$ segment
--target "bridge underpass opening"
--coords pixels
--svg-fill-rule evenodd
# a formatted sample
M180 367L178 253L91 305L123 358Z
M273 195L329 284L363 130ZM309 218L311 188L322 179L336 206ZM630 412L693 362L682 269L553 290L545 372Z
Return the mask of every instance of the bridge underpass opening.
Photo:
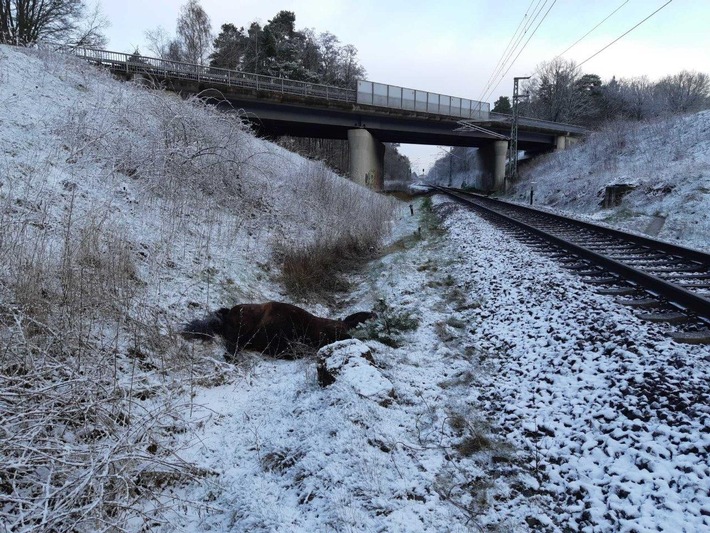
M424 175L425 180L439 185L463 188L471 188L488 191L503 190L507 149L507 141L492 141L489 145L480 147L420 145L408 144L400 144L400 152L410 158L413 172L420 176Z

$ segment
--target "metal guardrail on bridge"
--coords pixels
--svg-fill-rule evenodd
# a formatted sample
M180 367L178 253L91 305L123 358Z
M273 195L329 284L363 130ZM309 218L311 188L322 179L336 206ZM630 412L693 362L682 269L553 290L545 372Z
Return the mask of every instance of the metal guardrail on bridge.
M270 92L320 98L330 101L356 103L356 91L331 86L292 80L226 69L124 53L86 48L74 48L74 54L93 63L110 67L115 72L122 72L160 77L166 77L212 83L229 87L244 88Z
M326 85L311 83L189 63L124 53L88 48L75 48L71 51L76 55L93 63L110 67L115 72L191 80L254 90L319 98L332 101L423 112L458 118L484 119L488 117L490 105L487 103L362 80L358 80L358 91Z

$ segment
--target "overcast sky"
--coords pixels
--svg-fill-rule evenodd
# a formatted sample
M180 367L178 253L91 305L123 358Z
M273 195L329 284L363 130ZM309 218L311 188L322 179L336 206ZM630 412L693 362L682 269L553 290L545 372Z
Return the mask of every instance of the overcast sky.
M336 35L342 43L354 45L369 80L492 102L500 96L512 94L512 76L529 76L538 64L558 56L618 8L616 13L562 56L581 63L665 4L667 0L449 0L439 2L427 0L203 0L201 4L210 17L214 33L218 33L221 25L230 22L239 27L256 20L263 25L281 9L295 12L297 29L312 28L318 33L328 31ZM605 79L646 75L654 79L686 69L710 73L710 0L673 0L665 8L582 66L583 72L597 74ZM173 35L179 10L186 0L101 0L101 8L111 24L106 32L111 50L132 52L137 48L147 54L145 31L161 26ZM542 8L541 15L522 38L511 60L522 51L506 75L497 77L489 94L486 87L498 63L527 11L529 23L537 6ZM415 170L430 166L438 149L434 147L405 147L404 152L411 158Z

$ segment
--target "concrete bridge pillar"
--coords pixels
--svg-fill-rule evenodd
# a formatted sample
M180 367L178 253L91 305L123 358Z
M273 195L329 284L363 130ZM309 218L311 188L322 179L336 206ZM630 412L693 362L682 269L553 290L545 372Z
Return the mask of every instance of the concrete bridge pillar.
M506 166L506 157L508 150L508 141L494 141L494 148L495 160L493 177L494 189L496 191L502 190L504 186Z
M578 138L567 135L556 136L556 143L555 150L564 150L568 148L577 142L578 142Z
M481 154L484 166L489 176L488 182L485 188L491 191L499 191L503 190L505 179L506 159L508 148L508 141L495 141L490 145L481 149Z
M375 139L370 132L362 128L357 129L352 129L348 131L348 138L350 161L350 179L356 183L370 188L377 191L383 190L384 186L384 153L385 149L384 144Z

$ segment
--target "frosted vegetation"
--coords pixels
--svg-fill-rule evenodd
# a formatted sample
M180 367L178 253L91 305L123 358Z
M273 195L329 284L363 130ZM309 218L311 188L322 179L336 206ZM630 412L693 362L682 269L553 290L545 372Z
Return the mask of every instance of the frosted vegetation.
M377 248L388 230L393 204L387 199L346 182L316 162L310 162L249 134L238 113L219 113L196 97L185 102L173 94L116 80L76 60L48 52L0 46L0 388L0 522L11 531L63 531L68 523L76 530L96 531L145 522L146 512L159 517L166 502L159 495L167 484L201 477L203 473L181 461L169 444L172 436L184 431L194 387L224 382L239 371L215 358L197 354L174 334L189 315L241 300L284 299L282 269L295 255L299 261L319 260L322 251L358 258Z
M525 201L533 188L536 203L573 213L591 216L599 221L707 251L710 229L710 110L695 113L640 122L620 122L609 124L580 143L565 151L553 153L537 159L522 167L520 180L510 193L513 198ZM630 189L617 205L604 206L605 189L615 185L629 185Z
M0 46L0 528L12 531L597 531L699 531L708 529L707 400L708 346L681 346L668 339L666 325L641 322L629 308L599 294L537 251L506 237L482 219L441 198L413 203L414 211L355 186L322 167L248 134L238 113L220 114L198 99L187 100L143 86L120 82L78 61L44 52ZM182 323L223 305L271 300L301 301L313 313L333 317L375 308L381 317L356 333L344 355L364 354L328 387L319 386L313 355L287 362L244 351L234 365L225 363L220 344L186 343L176 334ZM659 161L649 178L676 187L655 196L689 205L693 186L707 177L707 114L681 118L669 135L704 134L703 140L679 145L701 170L686 181L683 158L664 167L672 142L648 140L650 151L634 144L655 126L642 123L638 136L620 129L601 133L571 150L541 159L537 195L563 208L595 213L599 187L624 173L629 161ZM593 164L589 193L551 199L558 182L570 178L562 158ZM666 228L698 220L667 203ZM342 272L375 254L366 269ZM524 180L515 194L523 200L530 183Z

